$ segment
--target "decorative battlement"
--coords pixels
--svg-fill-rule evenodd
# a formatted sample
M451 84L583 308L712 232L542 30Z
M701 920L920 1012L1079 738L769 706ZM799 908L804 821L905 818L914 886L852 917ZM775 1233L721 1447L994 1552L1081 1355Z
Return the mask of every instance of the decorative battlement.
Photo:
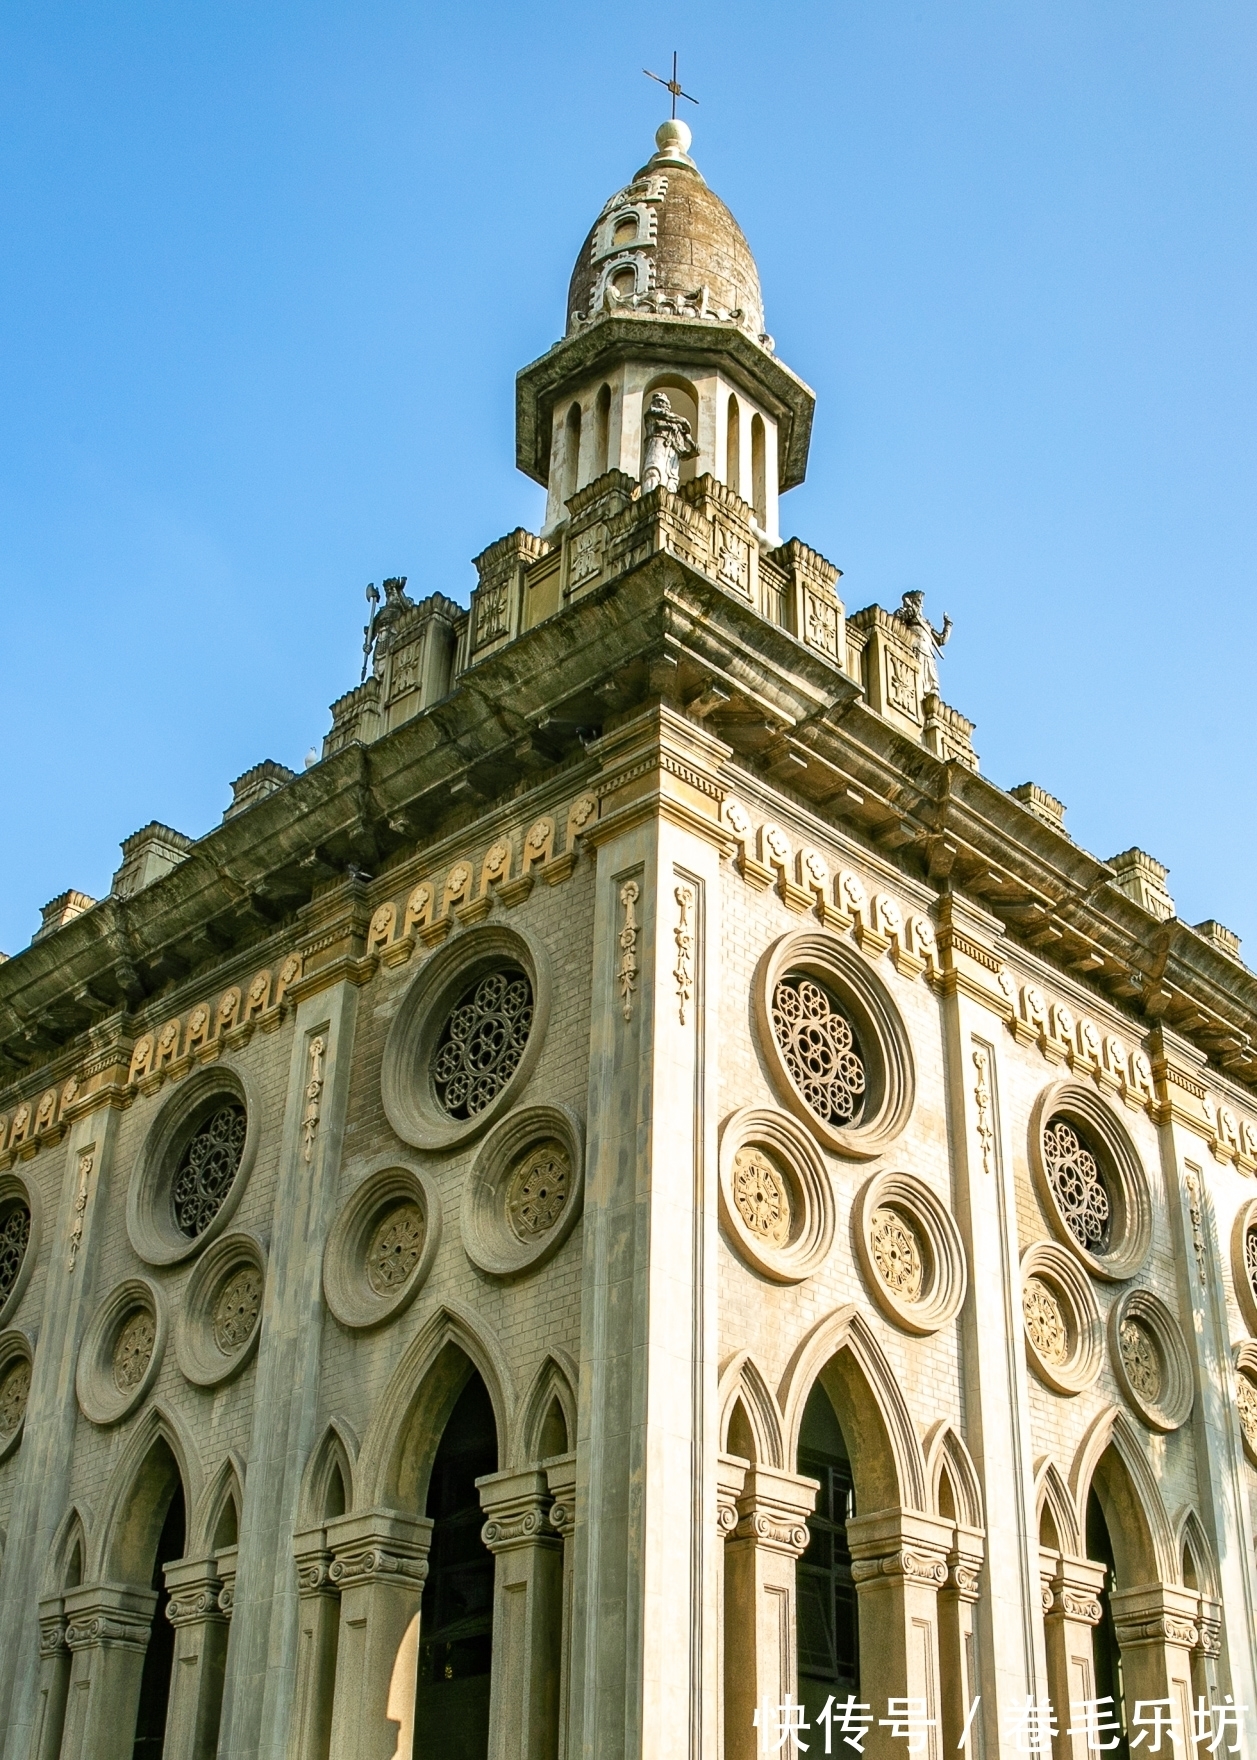
M1055 830L1064 831L1065 805L1033 782L1026 782L1012 788L1008 791L1013 798L1019 801L1035 817Z
M1169 870L1150 855L1136 847L1127 850L1109 858L1109 865L1114 869L1116 877L1114 883L1121 892L1159 920L1171 920L1176 914L1175 904L1165 885Z
M98 902L88 894L71 889L59 895L43 907L41 926L33 938L33 942L38 942L73 920Z
M295 772L274 760L265 760L250 769L232 783L233 799L223 815L225 821L272 794L294 779Z
M115 874L111 886L111 897L131 897L166 874L184 860L195 840L159 822L151 822L124 840L121 847L124 862Z

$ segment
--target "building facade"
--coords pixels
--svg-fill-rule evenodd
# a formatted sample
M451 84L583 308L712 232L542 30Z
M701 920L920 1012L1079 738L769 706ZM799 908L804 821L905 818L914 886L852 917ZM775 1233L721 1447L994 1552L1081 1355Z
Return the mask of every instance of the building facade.
M805 473L813 394L774 354L750 249L668 123L648 164L606 203L576 261L565 338L518 376L518 464L548 489L545 523L486 548L469 610L389 580L368 631L365 679L336 704L322 759L300 775L264 762L238 781L222 824L197 841L155 824L129 837L108 898L63 893L29 947L0 966L0 1716L3 1760L749 1759L787 1702L805 1706L809 1746L874 1755L1026 1752L1027 1712L1057 1715L1039 1750L1082 1760L1113 1712L1123 1750L1158 1703L1186 1751L1199 1707L1255 1706L1254 1511L1257 1470L1257 983L1224 927L1178 921L1161 865L1137 849L1101 862L1069 838L1060 802L1032 783L1007 792L981 777L969 722L939 698L935 631L916 598L847 615L835 566L780 530L779 497Z

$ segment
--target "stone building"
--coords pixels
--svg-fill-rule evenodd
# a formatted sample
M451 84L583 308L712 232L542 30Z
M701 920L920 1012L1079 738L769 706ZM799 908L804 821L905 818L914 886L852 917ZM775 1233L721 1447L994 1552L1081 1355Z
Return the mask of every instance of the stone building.
M1161 1700L1185 1744L1194 1706L1256 1705L1253 1568L1257 1441L1257 983L1227 929L1178 921L1162 866L1138 849L1101 861L1073 842L1051 794L983 779L966 719L942 701L921 601L846 614L836 566L779 528L779 497L805 475L813 397L766 336L755 260L669 123L650 162L606 203L576 261L565 338L518 375L518 464L549 491L544 524L484 549L470 610L390 581L368 632L365 680L336 703L321 761L299 775L268 761L238 780L221 825L195 841L154 823L128 838L109 897L53 900L31 945L0 968L0 1710L4 1760L392 1760L749 1758L756 1710L801 1698L810 1726L832 1698L869 1755L1022 1752L1027 1700L1057 1710L1056 1756L1087 1753L1085 1700L1134 1720Z

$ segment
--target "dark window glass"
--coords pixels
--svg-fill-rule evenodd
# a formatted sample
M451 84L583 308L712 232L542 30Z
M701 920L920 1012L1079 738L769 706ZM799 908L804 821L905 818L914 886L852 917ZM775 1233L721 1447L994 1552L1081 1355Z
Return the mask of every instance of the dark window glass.
M185 1512L182 1488L177 1485L159 1538L151 1585L159 1593L144 1660L132 1760L161 1760L174 1655L175 1633L166 1613L169 1597L164 1578L164 1565L183 1557L185 1540Z
M182 1155L172 1188L172 1203L176 1224L183 1234L194 1239L204 1232L223 1204L239 1168L246 1136L247 1119L244 1106L235 1101L227 1101L215 1109L194 1132Z
M808 1721L813 1722L831 1693L837 1702L859 1693L859 1661L857 1604L845 1523L855 1512L851 1464L839 1423L824 1389L819 1384L813 1389L805 1412L798 1455L798 1472L821 1482L814 1513L808 1520L809 1544L797 1566L799 1697L807 1708Z
M1111 1698L1113 1708L1104 1707L1105 1720L1113 1716L1126 1728L1122 1663L1111 1606L1111 1594L1115 1584L1114 1554L1107 1524L1096 1492L1093 1488L1088 1496L1086 1526L1087 1557L1107 1566L1105 1584L1100 1596L1101 1620L1093 1629L1093 1641L1097 1699ZM1110 1750L1117 1760L1129 1760L1129 1749L1126 1736L1123 1732ZM1107 1744L1113 1741L1115 1732L1105 1729L1098 1738Z

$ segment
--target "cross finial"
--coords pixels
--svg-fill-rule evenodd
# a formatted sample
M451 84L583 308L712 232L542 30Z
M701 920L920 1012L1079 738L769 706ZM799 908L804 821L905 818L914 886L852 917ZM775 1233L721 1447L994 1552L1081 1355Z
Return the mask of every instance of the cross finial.
M662 85L670 92L672 98L671 117L675 121L677 110L677 98L683 98L697 105L699 101L682 89L678 79L678 54L674 50L673 59L672 74L670 79L664 79L647 69L642 69L646 75Z

